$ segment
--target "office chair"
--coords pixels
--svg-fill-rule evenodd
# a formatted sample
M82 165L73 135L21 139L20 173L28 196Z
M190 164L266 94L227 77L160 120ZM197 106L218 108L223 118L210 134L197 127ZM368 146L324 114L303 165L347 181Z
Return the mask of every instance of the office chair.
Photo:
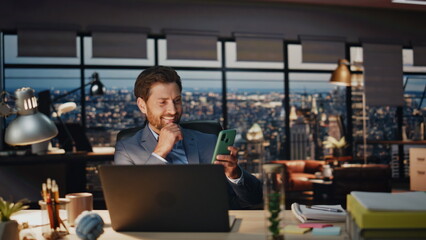
M223 130L222 126L221 126L220 122L219 122L215 120L192 120L190 121L184 121L179 124L183 127L183 128L195 130L205 133L218 135L221 130ZM146 125L146 121L145 124L142 126L131 128L121 130L117 135L116 141L117 140L118 141L132 136Z

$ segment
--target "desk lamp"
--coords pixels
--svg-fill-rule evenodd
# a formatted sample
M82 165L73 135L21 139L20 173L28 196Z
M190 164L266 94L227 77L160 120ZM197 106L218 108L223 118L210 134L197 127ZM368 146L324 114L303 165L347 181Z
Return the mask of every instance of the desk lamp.
M335 71L333 71L330 81L330 83L342 86L351 86L351 74L348 68L349 63L348 60L344 59L340 59L338 62L338 66Z
M15 119L11 121L5 132L5 142L10 145L15 146L20 146L33 144L45 141L54 137L59 133L54 123L45 115L39 112L37 108L37 100L34 94L34 89L27 87L26 87L15 90L15 109L10 108L4 101L5 96L9 94L5 91L1 93L0 112L0 116L5 117L12 114L16 114L18 115Z
M105 87L100 80L98 72L94 72L91 77L91 81L82 86L72 90L64 94L60 95L56 97L51 101L50 102L51 109L53 110L53 115L56 116L56 117L63 128L68 139L71 143L72 151L75 152L76 150L76 146L75 141L68 128L64 122L62 120L60 116L63 112L71 111L72 110L76 108L75 103L66 103L62 105L61 106L65 109L59 109L58 112L54 106L54 103L58 101L58 100L67 96L75 92L85 88L86 86L90 85L90 95L92 96L103 95L106 91Z
M58 100L71 94L81 89L87 87L85 86L91 85L90 88L90 94L91 96L102 95L104 94L106 90L105 87L100 80L99 75L97 72L94 72L91 77L91 81L82 86L72 90L64 94L60 95L56 97L51 101L54 103L58 101ZM55 111L56 113L56 109L52 109Z
M350 64L348 60L344 59L339 59L338 64L338 66L335 71L333 71L330 81L330 83L336 84L337 85L351 87L352 85L351 73L348 67ZM362 96L363 120L363 146L364 150L363 152L364 164L367 164L367 138L366 127L366 107L365 94L363 91Z
M77 108L77 106L75 102L67 102L60 105L59 106L57 110L57 113L54 112L52 115L52 117L59 117L65 113L71 112Z

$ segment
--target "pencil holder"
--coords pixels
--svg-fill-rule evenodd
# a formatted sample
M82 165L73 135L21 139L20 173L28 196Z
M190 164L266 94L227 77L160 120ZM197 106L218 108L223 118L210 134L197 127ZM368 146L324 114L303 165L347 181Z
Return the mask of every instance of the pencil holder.
M38 201L41 209L42 219L42 235L45 239L50 240L59 239L70 233L68 232L69 227L67 219L67 206L70 201L64 198L60 198L58 203L52 202L47 203L42 200Z
M281 234L283 214L285 209L285 200L283 180L283 166L280 164L262 164L263 172L264 208L266 220L266 232L267 240L283 240L285 235Z

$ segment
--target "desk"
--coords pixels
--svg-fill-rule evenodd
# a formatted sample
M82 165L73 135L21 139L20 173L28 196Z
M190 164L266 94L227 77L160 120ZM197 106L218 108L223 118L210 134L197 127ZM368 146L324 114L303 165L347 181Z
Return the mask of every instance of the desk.
M0 187L0 196L16 200L26 198L31 201L31 207L36 209L39 207L37 203L40 198L41 183L46 181L47 178L55 179L60 188L61 194L91 191L96 197L101 195L100 189L94 188L93 185L100 186L99 180L96 174L96 166L102 164L108 164L112 162L114 158L113 154L80 153L78 154L60 154L38 155L12 156L0 156L0 183L9 183ZM103 198L94 202L95 206L99 202L103 205Z
M314 200L314 204L328 204L332 203L333 185L331 180L327 181L323 180L309 180L311 181L313 186Z
M265 240L265 233L264 212L261 210L234 210L230 211L230 215L236 216L236 221L231 232L221 233L197 233L193 232L189 233L163 232L115 232L110 226L110 218L107 210L95 210L102 217L105 223L104 233L100 236L99 240L129 240L142 239L147 240L151 239L160 240L182 239L191 240L218 240L222 239L233 240ZM285 240L300 239L349 239L345 231L344 223L337 223L333 225L342 227L342 233L338 236L312 236L310 232L302 235L296 234L285 234ZM17 213L13 218L19 221L31 218L40 218L40 210L25 210ZM298 224L299 222L289 210L285 210L285 215L284 224ZM71 235L69 235L64 239L75 240L80 240L74 233L74 228L71 228ZM36 228L36 230L40 230L40 228ZM30 219L30 225L32 224Z

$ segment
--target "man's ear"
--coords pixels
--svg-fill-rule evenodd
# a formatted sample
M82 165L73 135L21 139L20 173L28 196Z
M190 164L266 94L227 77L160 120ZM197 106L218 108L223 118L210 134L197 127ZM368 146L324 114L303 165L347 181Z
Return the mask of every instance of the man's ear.
M138 97L137 100L137 105L141 112L145 114L147 113L147 111L146 102L140 97Z

